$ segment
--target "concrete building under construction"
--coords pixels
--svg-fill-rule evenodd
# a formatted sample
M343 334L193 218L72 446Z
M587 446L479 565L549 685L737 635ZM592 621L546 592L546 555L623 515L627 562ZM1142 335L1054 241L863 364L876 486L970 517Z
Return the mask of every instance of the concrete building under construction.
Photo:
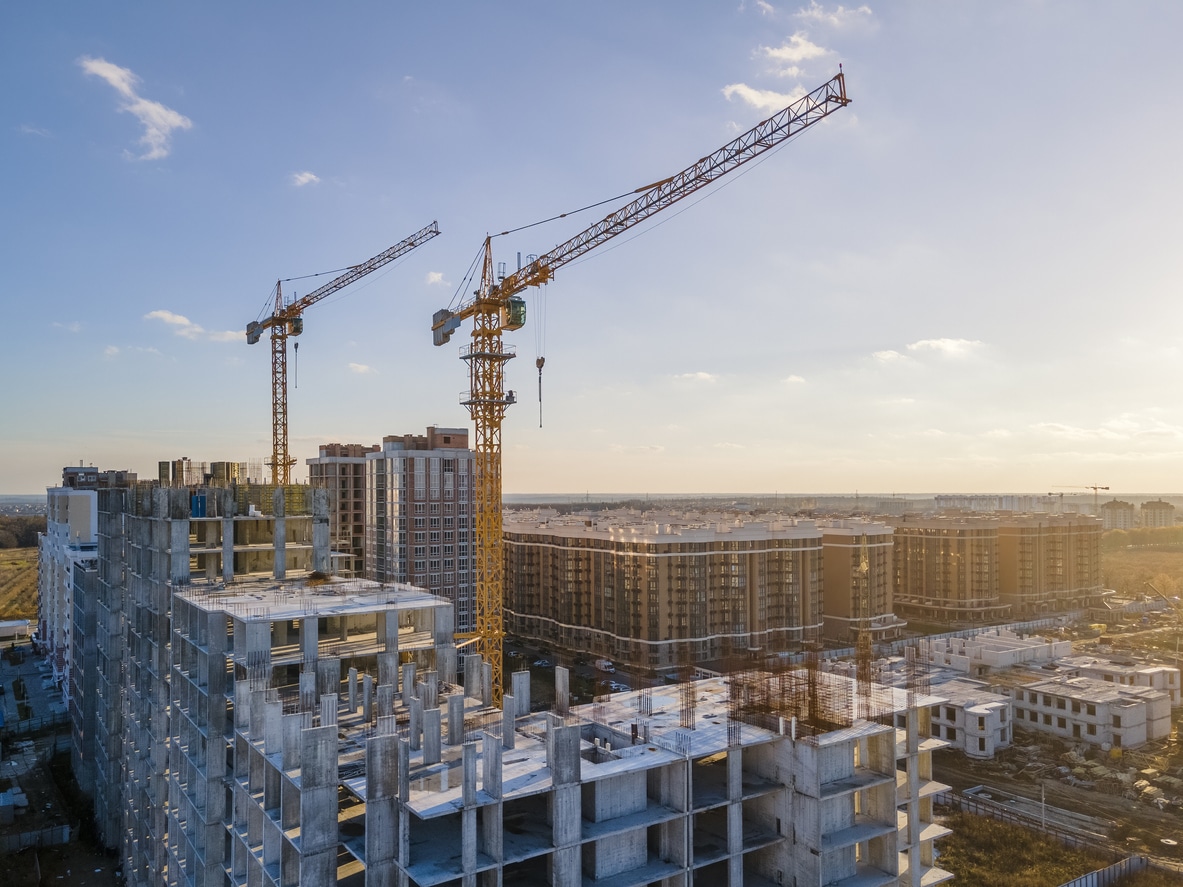
M93 726L86 738L97 821L106 842L119 847L129 885L468 885L535 884L688 885L724 879L732 884L933 884L949 877L936 864L932 841L948 832L932 820L932 798L943 787L932 781L930 707L941 701L919 690L879 687L809 667L758 671L622 694L571 708L568 672L556 668L550 711L533 711L540 692L525 670L512 675L501 711L492 706L491 669L477 656L456 654L451 602L415 587L327 577L328 507L324 492L294 487L274 491L270 514L240 489L170 489L142 485L99 493L97 571L81 596L93 596L92 645Z

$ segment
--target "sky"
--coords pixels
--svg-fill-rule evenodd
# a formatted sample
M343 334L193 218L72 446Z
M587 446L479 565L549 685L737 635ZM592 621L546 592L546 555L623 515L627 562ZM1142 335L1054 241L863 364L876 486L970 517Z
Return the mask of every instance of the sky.
M0 354L0 493L35 493L60 482L62 466L82 463L154 476L159 459L261 461L271 453L270 357L267 339L248 347L244 327L274 309L274 283L295 298L332 278L305 278L363 262L436 219L442 235L307 310L298 356L289 356L289 436L298 479L321 443L371 443L431 426L472 427L462 400L466 328L443 347L432 347L431 315L472 295L466 276L486 237L569 212L566 218L493 239L495 262L546 252L618 206L573 212L678 172L844 69L851 104L778 149L557 272L549 286L528 292L528 325L506 337L519 356L507 365L507 386L519 393L502 426L505 493L1044 492L1101 483L1112 491L1183 491L1183 412L1176 379L1183 342L1179 147L1183 142L1183 67L1175 62L1183 5L1175 2L900 2L847 5L756 0L603 0L595 5L558 2L5 4L0 11L0 72L9 89L0 111L0 250L7 273ZM545 359L540 424L536 356Z

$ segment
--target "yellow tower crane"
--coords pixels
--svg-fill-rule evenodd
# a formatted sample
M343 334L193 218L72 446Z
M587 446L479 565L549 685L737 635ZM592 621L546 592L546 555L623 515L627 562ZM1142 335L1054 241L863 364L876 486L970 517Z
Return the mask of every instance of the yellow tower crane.
M1056 489L1092 490L1094 494L1094 516L1099 516L1099 490L1109 491L1110 487L1106 485L1095 485L1056 486ZM1060 495L1062 500L1062 492Z
M485 238L481 283L473 300L453 311L446 308L435 313L432 326L435 346L445 344L464 319L473 318L472 342L460 352L469 365L470 389L463 397L475 425L474 550L475 597L474 604L476 649L491 666L494 703L500 706L502 683L503 605L501 429L506 408L515 401L514 393L505 389L505 363L516 355L502 343L502 331L519 329L525 322L525 301L518 295L528 287L548 283L558 269L803 131L848 104L843 73L838 75L737 138L673 176L636 190L640 196L509 276L495 280L490 237Z
M438 224L434 221L427 226L365 262L351 267L341 275L312 292L286 305L283 300L281 282L277 281L275 288L275 309L272 315L263 320L250 322L246 329L247 344L257 344L264 330L271 329L272 375L272 454L270 462L273 484L290 484L290 470L295 461L289 454L288 442L287 349L287 337L300 335L303 330L303 312L306 308L404 255L439 234Z

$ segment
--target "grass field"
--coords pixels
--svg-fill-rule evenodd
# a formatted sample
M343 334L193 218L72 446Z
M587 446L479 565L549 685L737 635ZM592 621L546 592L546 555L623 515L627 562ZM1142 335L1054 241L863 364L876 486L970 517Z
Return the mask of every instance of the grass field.
M36 548L0 549L0 619L37 618L37 567L38 553Z
M1107 855L1088 853L1068 848L1056 841L1019 827L987 818L963 813L952 813L943 821L954 833L938 840L939 866L955 875L954 883L968 887L1056 887L1087 873L1110 865L1112 861ZM1158 870L1149 870L1122 879L1120 887L1164 887L1181 883L1178 875Z

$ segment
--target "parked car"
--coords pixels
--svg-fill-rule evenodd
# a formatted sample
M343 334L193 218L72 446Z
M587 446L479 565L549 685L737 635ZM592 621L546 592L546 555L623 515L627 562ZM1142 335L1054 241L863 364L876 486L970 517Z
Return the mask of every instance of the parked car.
M533 661L533 666L543 668L548 668L553 666L549 660L540 658Z
M613 681L609 681L609 687L612 692L626 692L631 689L628 685L621 682Z

